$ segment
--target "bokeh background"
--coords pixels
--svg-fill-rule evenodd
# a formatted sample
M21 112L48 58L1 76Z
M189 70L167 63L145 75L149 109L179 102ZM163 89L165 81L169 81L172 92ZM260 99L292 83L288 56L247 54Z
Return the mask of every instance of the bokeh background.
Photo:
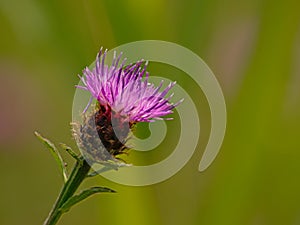
M199 87L182 72L164 65L150 63L150 74L168 75L186 89L195 100L202 124L200 141L197 150L187 165L175 176L161 183L145 187L129 187L113 183L100 177L89 180L82 186L103 185L117 190L118 194L103 194L89 199L74 208L62 218L59 224L64 225L86 224L91 225L183 225L296 225L300 224L300 134L300 2L295 0L276 1L264 0L201 0L197 1L161 0L142 1L78 0L73 1L1 0L0 5L0 167L0 225L23 225L42 224L62 185L62 180L54 161L44 147L34 138L33 131L38 130L56 143L63 142L75 147L70 131L72 101L78 77L84 67L93 62L100 45L110 49L128 42L146 39L156 39L174 42L190 49L204 59L214 72L224 92L228 111L228 127L224 143L220 153L209 169L202 173L197 172L198 164L209 136L210 118L207 102ZM145 163L158 161L167 156L178 139L175 125L170 122L172 133L168 135L168 142L149 153L134 153L132 158ZM147 127L143 127L140 135L147 136ZM73 160L67 159L71 166Z

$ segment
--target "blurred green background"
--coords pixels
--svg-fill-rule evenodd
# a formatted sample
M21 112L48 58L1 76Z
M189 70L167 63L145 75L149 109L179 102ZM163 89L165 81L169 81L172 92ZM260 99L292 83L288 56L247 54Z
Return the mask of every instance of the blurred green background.
M0 225L26 225L41 224L48 213L62 185L61 177L49 153L34 137L33 131L37 130L57 143L62 142L75 146L70 133L71 110L74 88L83 67L93 62L100 45L110 49L128 42L146 39L156 39L174 42L190 49L204 59L214 72L224 92L228 111L228 127L224 143L220 153L210 168L201 174L196 170L209 134L210 124L209 109L202 92L193 81L176 69L157 64L150 64L150 72L162 74L173 71L174 77L195 99L202 125L199 146L189 163L176 175L162 183L145 187L129 187L113 183L100 177L86 182L83 186L104 185L117 190L118 194L103 194L89 199L74 208L62 218L59 224L64 225L86 224L91 225L183 225L295 225L300 224L300 134L300 2L295 0L276 1L264 0L205 0L201 1L157 0L146 1L130 0L126 1L94 0L71 1L1 0L0 5L0 105ZM158 161L172 151L165 145L155 150L150 157L140 156L147 160ZM178 141L178 135L168 135L171 145Z

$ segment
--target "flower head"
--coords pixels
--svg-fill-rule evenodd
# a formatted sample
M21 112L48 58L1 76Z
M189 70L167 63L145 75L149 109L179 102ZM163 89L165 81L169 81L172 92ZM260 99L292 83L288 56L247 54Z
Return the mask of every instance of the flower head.
M102 55L102 48L97 56L95 68L91 71L87 66L83 72L84 76L80 78L85 86L76 86L79 88L89 91L94 98L98 101L100 105L107 106L111 108L115 112L123 116L127 117L129 122L151 122L173 112L171 110L181 102L172 105L169 101L173 94L168 98L165 97L169 91L177 82L170 83L164 90L160 91L163 84L163 80L157 88L152 84L148 82L149 73L146 70L147 63L140 61L136 63L124 66L126 59L119 65L122 53L118 56L114 55L113 61L110 67L105 64L106 51Z
M102 47L97 56L95 68L91 70L87 67L83 70L83 76L80 78L84 86L78 86L76 87L90 92L92 97L97 100L97 104L96 111L90 116L85 117L84 125L82 125L76 135L81 141L85 148L89 148L88 153L95 158L103 158L102 156L96 157L97 148L93 146L91 139L92 135L88 135L94 122L96 126L97 134L105 148L111 155L115 156L124 152L128 149L125 145L129 131L136 122L152 122L173 112L172 109L182 102L182 100L175 104L169 102L173 95L165 97L176 82L171 82L166 88L162 90L163 80L157 88L154 84L148 82L149 74L146 70L147 63L142 60L132 64L125 66L126 58L120 63L122 53L117 56L114 54L112 64L109 66L105 64L106 50L103 54Z

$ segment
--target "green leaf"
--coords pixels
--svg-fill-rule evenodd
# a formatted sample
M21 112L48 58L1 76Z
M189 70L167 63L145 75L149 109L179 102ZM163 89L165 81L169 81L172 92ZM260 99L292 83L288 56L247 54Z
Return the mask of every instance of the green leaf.
M82 161L82 160L79 155L72 150L72 148L67 145L63 143L61 143L59 144L62 149L64 150L71 156L76 160L78 161Z
M86 178L87 176L87 178L92 177L99 175L99 174L113 169L110 168L108 167L104 167L96 171L90 172L92 173L87 174Z
M59 210L63 212L63 213L69 211L71 207L82 201L92 195L97 193L106 192L114 193L117 192L113 190L105 187L92 187L92 188L82 191L81 193L70 198L61 206Z
M97 164L94 164L93 167L94 171L86 175L87 178L96 176L100 174L101 173L112 170L117 170L122 167L126 167L131 166L131 164L127 164L123 162L117 160L111 161L113 160L107 160L109 161L104 161Z
M62 172L65 183L66 182L68 178L65 164L66 165L58 151L55 145L49 140L44 137L39 133L36 130L34 133L37 138L43 143L44 143L49 150L52 155L60 168Z

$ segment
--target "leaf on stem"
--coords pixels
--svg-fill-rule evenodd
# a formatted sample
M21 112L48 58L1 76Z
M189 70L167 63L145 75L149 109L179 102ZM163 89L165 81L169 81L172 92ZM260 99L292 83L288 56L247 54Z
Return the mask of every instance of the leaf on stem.
M43 143L44 143L49 150L52 155L60 168L63 175L64 181L66 182L68 178L65 164L66 165L58 151L56 147L52 142L41 135L41 134L36 131L34 133L37 138Z
M71 207L75 205L85 199L92 195L97 193L106 192L114 193L117 192L113 190L105 187L90 187L92 188L83 191L77 195L75 195L67 200L60 208L59 210L64 213L65 212L69 211Z
M82 161L82 160L78 154L72 150L72 148L67 145L63 143L60 143L59 146L64 150L72 157L76 160L78 161Z
M94 171L86 175L87 178L96 176L100 174L101 173L112 170L117 170L122 167L125 167L132 166L131 164L127 164L123 162L117 160L111 161L113 160L107 160L109 161L104 161L97 163L99 164L94 164L93 167Z

